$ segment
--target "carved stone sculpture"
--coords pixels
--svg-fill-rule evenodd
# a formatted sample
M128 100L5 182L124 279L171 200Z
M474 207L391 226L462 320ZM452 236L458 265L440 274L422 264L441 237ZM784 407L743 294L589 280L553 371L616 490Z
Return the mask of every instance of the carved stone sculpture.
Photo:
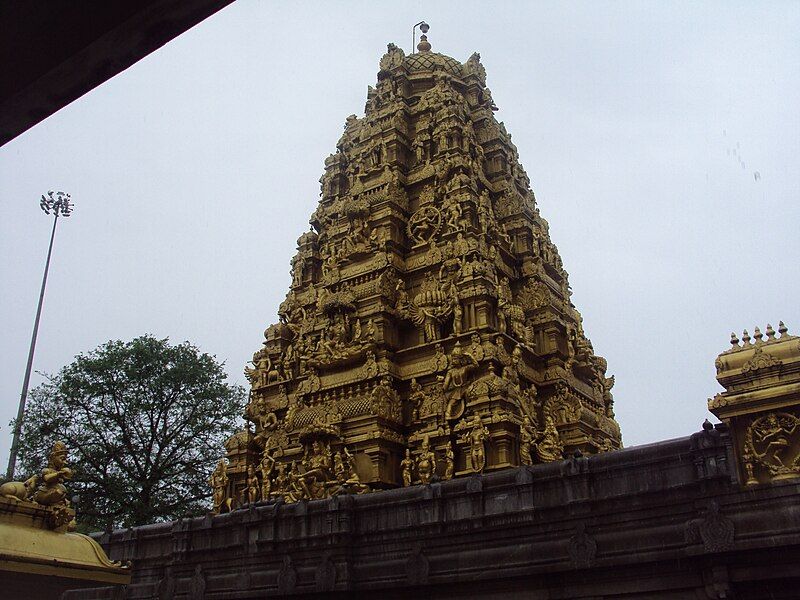
M212 488L213 512L219 513L230 509L230 500L227 496L228 481L227 472L227 467L224 459L220 459L210 478L209 483Z
M470 453L469 457L472 470L477 473L483 472L486 462L486 449L485 445L489 437L489 431L483 424L480 416L475 414L470 422L464 423L470 429L462 435L462 440L469 443Z
M406 449L406 453L404 458L401 462L402 477L403 481L403 486L407 487L411 485L413 476L414 460L411 458L410 449Z
M430 448L429 437L426 435L423 439L420 453L416 460L417 471L420 483L427 484L431 482L431 480L435 474L436 466L436 458L434 453Z
M73 474L72 470L66 466L67 449L63 442L57 441L53 446L48 459L48 465L42 471L40 480L41 484L34 496L35 502L44 505L68 505L67 491L63 483L72 478Z

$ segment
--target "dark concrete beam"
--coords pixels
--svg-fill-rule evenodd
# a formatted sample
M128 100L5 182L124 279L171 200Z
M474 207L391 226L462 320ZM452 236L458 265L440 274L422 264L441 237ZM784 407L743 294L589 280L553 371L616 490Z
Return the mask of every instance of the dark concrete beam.
M27 2L8 2L0 4L0 30L4 31L0 44L0 144L4 144L133 64L232 2L227 0L40 0Z

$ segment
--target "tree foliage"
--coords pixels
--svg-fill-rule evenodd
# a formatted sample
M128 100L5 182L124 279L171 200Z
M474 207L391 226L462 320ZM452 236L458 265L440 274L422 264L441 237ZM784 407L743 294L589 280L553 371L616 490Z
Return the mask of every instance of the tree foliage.
M22 471L30 475L40 469L54 440L63 440L70 451L69 462L75 474L68 488L75 497L79 525L86 530L138 525L203 513L209 506L208 475L223 451L223 443L235 430L244 400L244 390L239 386L228 384L221 364L186 341L175 346L151 336L142 336L129 342L111 341L77 358L31 392L22 431L20 454Z

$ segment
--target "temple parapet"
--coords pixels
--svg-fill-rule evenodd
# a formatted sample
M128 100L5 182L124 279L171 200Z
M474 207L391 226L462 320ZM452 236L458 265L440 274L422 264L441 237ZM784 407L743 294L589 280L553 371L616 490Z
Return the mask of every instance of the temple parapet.
M717 380L726 390L708 401L709 410L730 427L733 446L741 481L747 486L800 477L800 337L789 335L787 327L780 321L777 334L770 324L763 334L757 326L752 337L744 330L741 341L736 334L731 334L732 348L720 354L716 360Z

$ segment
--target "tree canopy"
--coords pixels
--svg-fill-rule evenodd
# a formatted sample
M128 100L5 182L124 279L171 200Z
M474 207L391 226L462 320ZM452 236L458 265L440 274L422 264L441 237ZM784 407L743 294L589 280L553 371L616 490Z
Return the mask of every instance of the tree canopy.
M110 341L80 356L31 392L22 429L20 452L21 471L29 475L40 470L54 441L60 439L66 444L74 477L68 488L75 499L79 526L86 530L138 525L204 513L209 507L208 475L223 451L224 441L235 431L244 400L243 387L229 384L221 364L186 341L177 345L146 335L128 342Z

